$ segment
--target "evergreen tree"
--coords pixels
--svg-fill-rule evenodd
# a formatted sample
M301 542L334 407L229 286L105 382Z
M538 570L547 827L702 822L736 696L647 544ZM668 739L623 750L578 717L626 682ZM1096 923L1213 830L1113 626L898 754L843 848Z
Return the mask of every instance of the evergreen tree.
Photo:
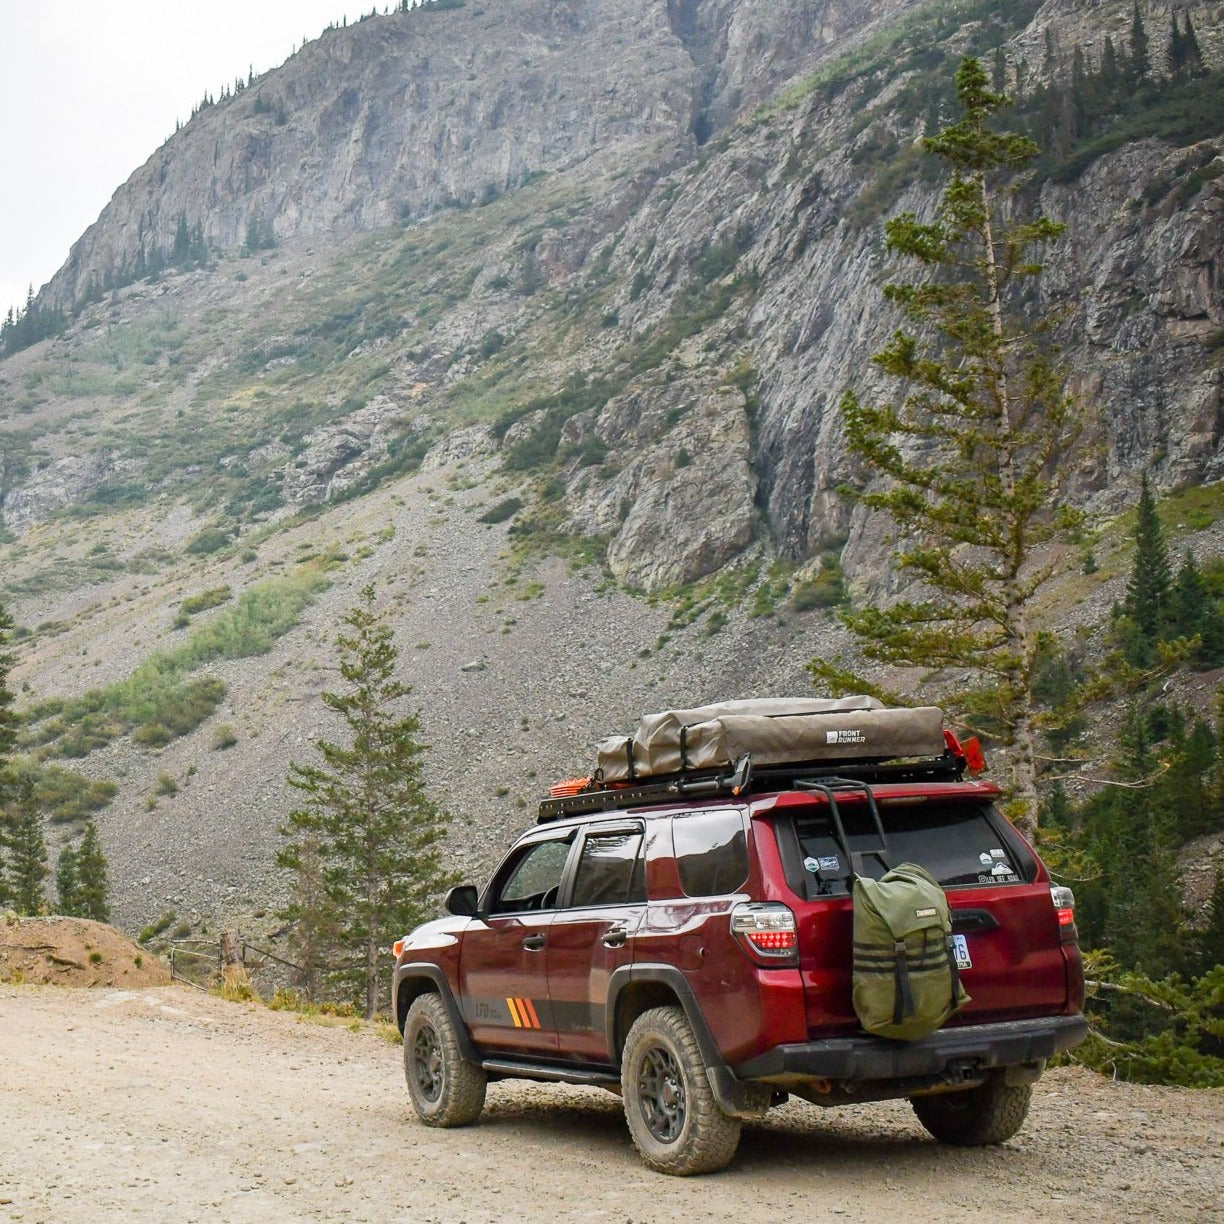
M14 623L1 602L0 605L0 773L4 772L9 762L9 757L16 740L17 722L14 708L15 695L9 687L9 678L15 659L12 647Z
M1122 70L1118 54L1110 36L1106 35L1104 42L1101 64L1099 76L1104 94L1111 100L1116 98L1122 83Z
M349 733L346 745L320 738L315 745L323 763L315 765L290 764L289 782L305 796L303 806L292 811L283 832L288 841L277 861L296 872L299 902L305 900L309 886L303 875L317 852L326 901L334 918L342 962L335 967L363 998L367 1017L377 1014L391 940L421 922L431 899L443 884L439 847L446 820L425 793L417 715L394 712L412 689L393 677L398 655L391 630L374 611L374 587L363 588L359 603L341 619L346 629L336 639L340 654L340 674L348 687L342 692L323 692L323 702L343 720Z
M178 220L173 243L171 259L174 264L180 267L189 265L191 253L191 235L185 213L181 213Z
M1007 79L1007 61L1006 50L1003 44L999 44L995 49L992 67L992 89L999 94L1005 92Z
M8 684L8 678L15 660L11 645L14 625L4 606L0 602L0 908L11 904L11 891L6 867L8 835L10 823L9 804L15 781L13 777L9 758L16 739L16 720L13 708L15 697Z
M1182 57L1185 68L1193 75L1201 75L1204 71L1201 49L1197 37L1192 21L1191 15L1188 11L1185 15L1185 27L1182 37Z
M1148 38L1139 7L1138 0L1134 0L1130 33L1129 57L1127 66L1129 81L1133 89L1148 81L1151 69Z
M1185 49L1184 38L1179 23L1177 13L1174 9L1171 13L1171 27L1168 51L1168 60L1170 75L1176 76L1181 74L1185 68Z
M987 686L977 691L1001 737L1012 745L1008 781L1013 819L1031 835L1037 824L1034 679L1042 645L1029 625L1030 603L1052 574L1033 562L1034 551L1061 534L1064 496L1057 472L1067 470L1087 415L1064 393L1064 380L1044 342L1052 320L1021 318L1018 299L1042 269L1033 249L1057 237L1062 228L1044 216L1026 222L1006 212L1007 183L1039 150L1029 139L990 127L1007 98L989 91L979 61L966 57L955 78L963 116L924 146L952 165L952 177L932 224L905 213L887 223L888 250L916 259L933 273L914 283L887 285L885 295L936 339L926 350L915 334L901 329L873 362L914 389L900 404L865 406L851 390L841 400L849 447L886 483L859 495L863 503L890 516L902 538L895 559L903 575L918 582L921 593L887 608L869 607L844 616L867 659L893 665L976 670ZM819 659L808 665L814 676L843 691L864 681Z
M19 914L31 915L42 912L46 903L44 885L47 874L47 850L43 830L42 816L34 794L32 781L27 777L20 777L13 785L15 796L10 805L9 824L7 835L7 867L10 901Z
M1189 660L1198 668L1212 668L1224 663L1224 618L1221 614L1219 602L1207 589L1192 552L1187 549L1173 584L1169 601L1169 629L1174 638L1198 639L1198 643Z
M76 852L76 867L78 880L77 911L78 916L101 922L110 921L108 866L100 844L95 823L90 820L86 822L81 843Z
M300 967L300 983L308 1003L313 1004L322 1000L322 986L330 965L338 961L342 953L342 936L338 913L334 910L326 883L320 837L312 832L306 832L296 841L286 845L278 857L279 864L293 872L290 900L281 916L292 925L294 954Z
M58 856L56 871L56 887L59 900L58 911L61 915L72 917L80 917L80 879L78 866L77 853L70 845L65 845Z
M1155 649L1167 626L1171 581L1169 559L1154 499L1146 473L1143 474L1137 512L1135 534L1135 558L1122 609L1135 627L1136 632L1126 646L1128 660L1139 666L1148 666L1155 655Z
M1224 964L1224 862L1217 862L1216 878L1208 909L1206 926L1197 934L1198 972L1204 974L1219 966Z

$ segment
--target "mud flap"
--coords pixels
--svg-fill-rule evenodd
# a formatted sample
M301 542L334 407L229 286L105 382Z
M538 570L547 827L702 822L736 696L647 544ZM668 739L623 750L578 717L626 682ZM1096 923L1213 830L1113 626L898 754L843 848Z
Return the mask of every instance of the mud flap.
M706 1067L707 1078L713 1095L721 1111L730 1117L749 1118L762 1118L771 1106L774 1089L770 1085L742 1082L724 1065Z

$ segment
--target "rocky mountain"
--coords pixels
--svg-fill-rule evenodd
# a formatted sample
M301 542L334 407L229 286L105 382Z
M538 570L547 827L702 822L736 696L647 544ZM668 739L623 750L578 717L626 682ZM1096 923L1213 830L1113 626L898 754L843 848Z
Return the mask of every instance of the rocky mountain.
M596 738L651 705L805 687L803 661L840 640L814 589L834 590L839 564L858 590L889 583L879 527L837 493L861 477L846 461L836 405L846 385L889 393L868 360L896 326L880 288L897 270L883 253L882 220L898 209L930 210L938 190L916 142L949 114L950 76L964 52L989 62L1048 151L1017 199L1067 223L1033 309L1056 314L1071 387L1095 414L1096 445L1076 462L1079 497L1098 520L1130 505L1142 469L1163 492L1204 487L1209 522L1193 546L1211 552L1212 485L1221 476L1223 123L1218 99L1224 40L1219 4L1143 4L1151 58L1133 101L1108 74L1104 38L1126 63L1135 21L1130 3L865 0L437 0L326 32L279 68L204 107L123 185L37 301L72 314L67 329L0 362L0 596L24 628L16 678L30 693L32 749L120 788L99 819L129 926L171 910L203 921L264 908L280 886L271 862L289 795L284 768L325 725L316 693L330 683L335 620L370 579L393 612L464 865L485 866L552 773L580 770ZM1120 567L1104 565L1073 616L1089 620L1109 604ZM1169 31L1193 22L1200 61L1182 74Z

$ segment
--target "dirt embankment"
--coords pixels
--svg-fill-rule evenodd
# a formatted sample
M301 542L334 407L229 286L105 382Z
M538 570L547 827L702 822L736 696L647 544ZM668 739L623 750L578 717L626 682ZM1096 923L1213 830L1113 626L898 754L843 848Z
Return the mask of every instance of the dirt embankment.
M138 990L0 986L0 1221L95 1224L99 1221L402 1221L603 1220L612 1222L774 1220L965 1224L993 1217L1010 1221L1196 1221L1222 1218L1224 1198L1224 1094L1116 1084L1076 1069L1051 1072L1038 1086L1029 1122L1015 1139L1000 1148L957 1150L931 1142L903 1101L827 1112L795 1102L746 1127L739 1154L727 1172L688 1181L657 1176L644 1169L630 1143L618 1099L597 1090L509 1083L493 1085L481 1123L463 1130L428 1131L409 1117L398 1048L364 1025L325 1025L175 987Z
M0 981L80 987L112 986L132 989L168 985L172 978L169 969L158 958L109 925L85 919L64 917L20 918L12 914L0 916Z

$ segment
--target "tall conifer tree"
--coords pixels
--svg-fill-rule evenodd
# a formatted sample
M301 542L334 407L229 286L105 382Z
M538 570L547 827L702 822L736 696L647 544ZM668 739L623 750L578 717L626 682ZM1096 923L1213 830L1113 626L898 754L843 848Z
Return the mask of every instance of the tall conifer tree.
M1137 633L1127 652L1130 661L1144 667L1154 658L1156 644L1161 639L1168 620L1170 592L1172 583L1169 559L1162 528L1148 478L1144 472L1136 514L1134 563L1127 587L1123 609L1134 623Z
M289 783L303 793L305 803L290 814L279 862L297 873L299 902L303 896L303 875L316 855L325 903L334 919L341 963L333 966L363 1000L367 1017L375 1015L380 1005L380 983L386 975L390 943L425 918L429 901L444 883L439 850L446 819L425 793L419 722L415 714L396 712L412 689L394 678L398 654L391 629L374 610L374 587L363 588L358 604L341 619L345 629L336 639L345 691L322 693L323 702L343 720L348 733L344 744L320 738L315 745L322 763L315 765L290 764Z
M1064 378L1046 342L1052 319L1019 317L1019 292L1041 272L1037 249L1058 236L1062 227L1044 216L1022 221L1004 208L1015 173L1039 151L1029 139L990 126L1007 99L989 89L979 61L966 57L955 78L963 117L924 145L951 165L951 178L933 223L905 213L887 223L887 247L922 264L929 273L918 282L886 286L885 293L924 334L901 330L872 361L912 389L901 403L867 406L850 390L841 404L850 447L881 480L860 495L864 503L891 516L900 537L896 563L918 593L887 608L867 607L844 617L868 659L915 667L971 669L979 675L991 723L1012 747L1008 771L1012 817L1031 835L1037 823L1034 680L1041 646L1030 624L1029 604L1052 573L1033 554L1062 531L1060 473L1068 472L1087 414L1064 393ZM862 681L818 659L811 672L844 691Z
M76 867L78 883L77 903L79 916L102 922L110 921L108 869L106 859L102 850L95 823L90 819L86 823L82 840L76 852Z

